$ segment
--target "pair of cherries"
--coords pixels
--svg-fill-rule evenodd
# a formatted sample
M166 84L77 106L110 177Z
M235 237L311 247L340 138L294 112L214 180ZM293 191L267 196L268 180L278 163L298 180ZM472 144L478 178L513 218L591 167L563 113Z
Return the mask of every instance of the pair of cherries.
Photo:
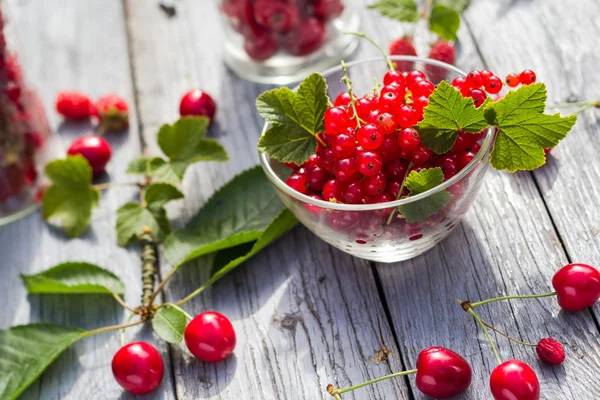
M164 365L161 355L155 347L145 342L138 341L123 346L115 355L112 361L112 369L115 380L127 391L133 394L140 395L150 393L159 387L164 375ZM217 362L223 360L233 353L236 343L236 335L232 324L226 317L219 313L212 311L199 314L187 325L184 334L186 345L192 354L197 358L206 362Z

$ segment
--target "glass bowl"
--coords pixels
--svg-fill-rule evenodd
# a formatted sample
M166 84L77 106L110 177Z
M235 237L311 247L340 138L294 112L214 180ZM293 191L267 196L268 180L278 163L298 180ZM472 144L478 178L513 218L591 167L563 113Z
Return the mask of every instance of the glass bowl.
M328 202L314 199L298 192L286 185L285 181L292 170L264 153L259 154L261 165L280 198L304 226L326 242L354 256L372 261L389 263L411 259L430 249L446 237L459 222L471 206L479 190L489 166L489 159L495 132L490 127L480 141L481 148L471 162L454 176L433 189L418 195L386 203L353 205ZM451 194L450 200L442 210L419 223L408 223L403 219L393 218L390 224L387 223L389 211L395 207L404 206L417 207L426 202L434 195L444 190ZM375 59L348 63L348 73L357 96L371 92L375 77L381 78L387 70L384 59ZM452 80L456 77L466 75L462 71L450 65L433 60L404 56L395 56L392 60L415 64L411 68L424 72L431 78ZM347 88L339 82L342 76L341 66L322 72L329 86L329 94L332 99ZM262 134L269 128L265 125Z

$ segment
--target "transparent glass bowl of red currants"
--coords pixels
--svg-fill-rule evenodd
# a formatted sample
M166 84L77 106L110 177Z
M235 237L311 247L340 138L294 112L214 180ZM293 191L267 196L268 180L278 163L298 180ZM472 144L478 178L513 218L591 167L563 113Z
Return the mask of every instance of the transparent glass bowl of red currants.
M411 259L432 248L449 234L470 208L478 192L489 166L489 159L495 132L488 128L480 137L478 145L479 149L471 161L453 176L434 188L421 194L385 203L367 204L345 204L320 200L310 197L310 193L303 194L289 187L285 182L293 170L263 153L259 154L261 164L268 178L274 186L279 197L304 226L326 242L354 256L372 261L389 263ZM382 59L349 62L347 69L356 96L365 95L373 90L375 76L381 79L387 71L386 62ZM401 218L393 218L388 224L389 214L396 208L408 205L415 206L425 205L432 197L442 191L446 191L451 194L451 198L442 210L417 223L410 223ZM411 69L423 71L435 84L442 78L451 82L455 77L467 75L453 66L438 61L405 56L391 57L396 63L413 64ZM340 81L343 75L341 67L336 67L322 73L328 84L329 95L332 99L348 89ZM268 125L263 130L264 135Z
M225 33L224 61L229 68L242 78L255 82L282 85L300 81L310 73L328 68L351 55L358 46L358 38L344 33L358 30L360 22L359 14L351 2L343 0L220 0L220 9Z

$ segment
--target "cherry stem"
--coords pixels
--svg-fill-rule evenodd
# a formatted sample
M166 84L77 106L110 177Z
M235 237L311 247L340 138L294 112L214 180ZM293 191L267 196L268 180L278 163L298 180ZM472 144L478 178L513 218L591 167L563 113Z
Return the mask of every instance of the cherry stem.
M157 310L161 308L168 307L173 308L179 311L185 315L190 321L191 319L192 321L193 317L177 305L172 303L163 303L157 307Z
M125 303L123 299L116 293L112 293L112 294L114 298L121 306L130 311L134 313L136 313L136 311Z
M143 233L140 239L142 247L141 262L142 260L142 305L145 309L149 309L153 301L155 278L157 274L157 257L156 244L151 234L151 229L145 226L143 229Z
M209 281L193 292L189 294L189 295L175 303L175 305L180 306L186 303L201 293L209 286L213 283L213 280L209 280Z
M426 19L428 18L432 8L433 4L433 0L426 0L425 7L424 5L423 12L421 13L421 17L422 19Z
M503 332L491 325L483 321L482 321L485 326L491 329L497 333L514 342L525 346L533 347L537 347L537 345L535 344L524 342L514 338Z
M486 326L476 313L470 308L468 311L476 320L481 326L492 348L494 354L498 363L499 364L503 363L502 362L492 338L487 329Z
M388 67L390 71L394 71L395 69L394 63L392 61L385 50L381 47L381 45L371 38L364 33L360 32L345 32L344 34L350 35L354 35L362 38L365 39L377 47L377 48L382 54L383 55Z
M150 300L151 305L162 290L166 284L178 269L178 267L174 267L164 276L162 280L158 285L151 297Z
M120 336L121 346L123 347L125 344L125 332L126 328L122 328L121 331ZM129 323L134 316L135 314L136 316L137 312L135 312L131 314L127 320L127 323Z
M400 199L405 186L406 180L414 164L413 162L410 162L408 166L404 176L399 190L397 196L396 200ZM393 217L398 209L398 207L396 207L392 212L388 218L387 223L387 225L390 225L393 219Z
M404 371L392 374L375 379L355 385L350 387L344 388L338 388L332 385L327 385L327 390L329 394L339 400L341 394L361 388L368 385L374 384L387 379L399 377L418 373L416 368L412 370Z
M473 308L477 307L494 302L515 299L530 299L548 297L554 296L558 293L554 292L543 294L534 295L516 296L508 296L500 297L484 300L479 302L471 303L469 308Z
M122 329L126 329L134 326L139 325L145 322L144 320L140 320L135 322L117 325L109 326L88 331L83 335L83 337L87 337L95 335L101 333L113 331Z
M92 188L98 190L105 190L111 188L118 188L135 187L139 187L139 183L116 183L108 182L106 183L92 185Z

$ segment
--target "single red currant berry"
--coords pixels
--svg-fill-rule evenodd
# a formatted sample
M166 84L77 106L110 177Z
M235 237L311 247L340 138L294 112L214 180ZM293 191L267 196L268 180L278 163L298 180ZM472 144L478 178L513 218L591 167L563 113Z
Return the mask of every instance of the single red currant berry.
M510 360L501 364L494 369L490 377L490 389L495 400L538 400L540 395L540 388L538 379L535 373L531 367L525 363L519 360Z
M397 83L394 83L390 85L384 86L380 92L380 99L390 92L395 94L397 98L399 98L401 102L404 98L406 94L406 86L401 82Z
M330 201L342 202L342 189L343 185L340 181L335 179L331 179L324 185L322 193L323 195L323 199L326 201L332 202Z
M435 89L435 85L431 82L427 80L423 80L415 83L410 89L412 93L414 98L421 96L424 96L428 98L434 90Z
M376 125L372 124L367 124L359 128L356 135L357 141L359 145L368 150L373 150L378 148L383 144L384 136L380 130Z
M193 320L189 322L185 330L184 335L187 348L196 358L206 362L215 362L222 361L233 353L236 345L236 335L232 323L223 315L217 312L211 311L207 311L196 316Z
M323 208L320 207L312 204L307 203L303 203L303 205L311 214L316 216L321 214L323 212ZM309 196L309 197L315 200L323 200L319 195L313 194Z
M292 175L286 180L286 184L291 188L298 192L304 194L307 192L308 188L308 183L306 179L302 174L296 173Z
M254 20L259 24L270 30L277 32L284 33L289 31L297 25L299 17L299 11L296 2L289 1L256 0L254 6Z
M481 70L480 73L483 79L485 85L490 78L495 75L490 71L488 70Z
M385 191L392 196L393 200L398 198L399 191L402 184L402 180L394 179L390 179L387 183Z
M456 161L457 161L458 169L461 170L467 166L474 158L475 154L471 152L464 152L460 153Z
M421 96L414 99L413 98L413 103L412 105L419 114L422 115L423 113L424 108L428 106L428 97L425 96Z
M317 165L307 167L306 174L306 178L307 184L309 189L313 191L318 191L322 190L325 184L328 180L330 178L330 174L323 168Z
M382 146L378 150L384 163L390 162L399 158L400 153L401 149L398 143L398 139L397 139L396 135L387 135L384 139Z
M358 164L355 158L345 158L337 161L334 168L334 172L338 180L345 182L349 182L355 179L357 175L358 171Z
M394 70L393 71L389 71L384 75L383 82L385 86L390 85L394 83L397 83L404 84L404 77L401 72Z
M584 264L569 264L560 269L554 276L552 280L552 284L557 293L559 306L566 311L573 312L581 311L592 306L600 299L600 272L590 265Z
M141 395L149 393L155 390L160 386L164 373L164 366L162 358L159 352L151 345L147 343L138 341L123 346L114 356L112 362L112 370L114 378L121 387L132 394Z
M270 31L266 30L257 29L256 32L248 32L244 38L244 49L249 57L257 61L264 61L270 58L277 53L279 47L277 42Z
M324 118L325 134L337 134L346 132L350 126L350 118L345 107L338 106L330 108L324 113Z
M517 74L511 73L506 76L505 81L508 87L517 87L519 84L519 77Z
M216 104L211 96L207 93L199 89L195 89L185 93L180 102L180 116L206 116L211 121L213 120L216 112Z
M407 151L412 151L416 149L420 146L421 142L419 133L416 129L412 128L405 128L400 131L398 135L398 143L401 148Z
M423 80L427 80L427 78L425 74L421 71L414 70L409 72L408 72L405 78L405 83L407 87L412 87L417 82Z
M342 93L338 95L336 99L335 98L334 106L338 107L341 106L348 106L351 102L352 98L348 92L342 92Z
M396 130L396 123L393 116L389 113L385 112L379 114L376 119L373 123L378 126L378 127L384 135L388 135L394 133ZM374 111L370 114L372 114L376 111Z
M476 89L472 89L470 93L470 96L473 100L475 107L478 108L482 105L487 97L487 95L482 90Z
M519 82L524 85L528 85L536 82L536 75L534 71L530 70L523 70L519 76Z
M363 189L363 183L360 181L353 181L343 187L342 192L342 196L344 204L359 204L363 203L365 196Z
M502 88L502 83L501 79L495 76L490 76L486 81L485 85L485 89L488 93L492 94L496 94L500 92Z
M385 172L389 179L403 179L406 173L407 167L408 165L404 162L398 159L385 164Z
M479 89L482 85L483 87L483 77L479 71L475 70L470 72L469 72L466 79L467 85L469 88L474 89Z
M441 167L443 173L446 180L450 178L455 175L459 171L456 160L446 156L443 156L436 160L435 163L436 166Z
M301 20L295 28L282 37L282 43L283 45L289 53L295 56L302 56L307 55L321 48L326 39L326 26L324 22L316 18L310 17L303 20ZM270 2L273 0L265 0Z
M386 188L387 181L385 173L379 172L378 174L371 176L366 177L363 183L364 190L367 195L371 196L375 196L379 194L383 193Z
M112 151L110 145L102 137L96 136L86 136L77 139L72 143L67 152L68 155L81 155L88 161L92 169L94 178L104 173L105 168L111 157Z
M423 165L428 162L431 158L433 154L433 152L429 149L421 145L411 153L411 157L410 158L413 163L417 166Z
M551 338L545 338L540 341L536 347L536 352L540 360L548 364L553 365L559 365L564 361L566 357L563 345L555 339Z
M377 104L373 102L372 98L363 97L359 99L355 102L355 105L358 117L363 120L367 119L371 111L373 111L377 106Z
M320 166L329 172L333 172L333 168L335 160L333 151L330 149L324 149L320 154L318 165Z
M369 202L372 204L378 204L390 202L395 200L390 194L384 192L376 196L369 198ZM394 208L380 208L375 210L374 209L374 214L381 217L387 217L392 212Z
M409 105L402 105L399 109L396 115L396 121L400 127L405 128L410 128L417 124L419 116L416 111L415 108Z
M459 76L453 80L452 85L455 88L460 91L465 87L467 87L467 81L465 77L461 76Z
M379 104L382 110L389 113L394 113L402 104L403 98L399 96L399 94L395 91L388 91L381 94L379 100Z
M355 153L356 149L356 143L353 135L349 133L343 133L336 136L333 142L332 150L334 157L338 159L343 158L350 156Z
M304 162L301 167L306 169L312 166L318 165L319 157L317 154L314 154L310 156L307 161Z
M417 363L416 386L422 393L433 398L440 399L446 399L461 395L469 388L472 378L472 371L470 366L466 360L456 353L448 349L441 347L430 347L422 351L418 356Z
M359 170L360 173L366 176L373 176L380 172L382 168L383 164L382 159L380 155L374 152L368 151L364 151L359 154L357 160L358 160Z

